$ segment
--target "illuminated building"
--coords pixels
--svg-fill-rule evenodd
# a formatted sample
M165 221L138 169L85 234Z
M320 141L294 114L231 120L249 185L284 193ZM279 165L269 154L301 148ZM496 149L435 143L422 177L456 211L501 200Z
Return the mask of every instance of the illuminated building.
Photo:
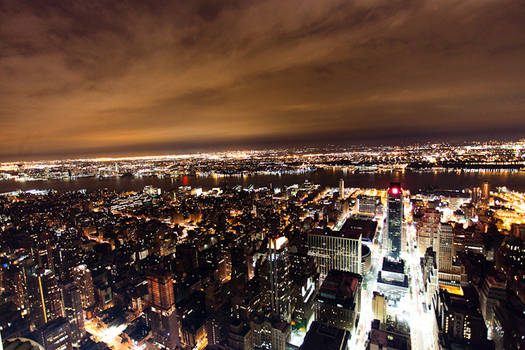
M83 308L82 307L80 291L74 284L70 284L63 286L62 291L63 291L64 309L65 316L70 324L70 328L71 340L73 343L77 343L81 340L85 333Z
M383 293L390 300L396 302L408 292L408 277L405 273L405 264L404 260L397 261L386 257L383 260L382 268L378 273L377 283L379 291Z
M444 290L439 291L439 301L437 307L438 325L445 338L445 342L451 344L456 343L464 343L470 345L480 346L482 349L487 343L487 329L479 309L479 303L473 291L470 288L465 290L464 295L451 294Z
M306 335L303 343L299 348L299 350L316 350L320 349L329 350L342 350L347 348L348 341L350 337L350 332L339 328L322 324L316 321L314 321L311 326Z
M11 265L5 272L2 277L3 281L3 285L5 289L6 295L8 295L13 303L24 313L27 313L29 308L27 292L25 280L25 269L21 268L21 266Z
M80 291L81 304L83 309L86 310L92 308L95 304L95 297L93 281L90 270L88 269L86 265L79 265L73 269L73 273L74 283Z
M175 300L172 276L168 273L162 273L150 272L147 277L148 283L148 290L151 300L151 308L149 314L149 321L151 328L153 340L161 346L170 349L172 349L180 345L179 336L179 328L175 306Z
M70 325L68 321L64 318L59 318L46 324L39 333L40 339L46 350L72 350L73 348L71 338L71 334Z
M373 196L359 195L357 199L358 211L363 214L375 215L378 207L380 204L380 197Z
M98 310L103 311L101 310L106 310L114 306L113 293L112 289L108 282L100 280L95 283L94 288L96 301Z
M297 252L296 246L294 246L289 249L290 269L290 277L292 282L292 286L291 290L292 296L293 324L293 329L298 330L302 332L306 332L308 322L313 314L315 296L318 289L319 274L314 259L306 254Z
M382 294L376 291L373 292L372 306L374 317L374 318L378 320L382 323L386 322L386 311L387 301L386 297Z
M286 344L289 338L290 338L291 330L290 324L286 322L282 322L278 320L271 320L267 319L261 320L255 319L250 323L253 333L253 344L256 349L286 350Z
M344 199L345 189L344 184L344 180L341 178L339 182L339 199Z
M41 327L47 323L63 316L63 304L61 292L56 276L49 270L31 266L30 271L27 275L28 292L30 307L30 315L32 322L37 328Z
M494 342L498 345L497 349L522 349L523 347L525 336L525 306L514 294L503 302L499 303L494 309L493 326L494 330L493 334Z
M370 249L367 245L363 244L361 249L362 251L362 261L361 259L362 265L361 270L363 275L365 275L370 271L372 263L371 255L371 251Z
M356 320L360 312L361 298L361 288L362 276L354 273L337 270L331 270L322 284L316 297L315 308L315 320L321 323L350 331L351 333L356 325Z
M490 195L490 187L489 183L485 181L486 182L483 182L481 190L481 199L484 200L488 200Z
M338 270L362 274L362 235L350 232L342 231L333 231L329 230L316 230L309 233L307 238L309 250L308 255L313 256L319 268L320 274L320 283L322 283L330 270Z
M227 337L227 341L228 347L234 350L253 350L253 344L254 342L252 329L245 323L239 320L235 320L227 325L228 330Z
M436 253L429 247L426 251L420 262L422 274L422 281L424 286L425 298L425 305L428 309L432 306L436 307L435 306L439 285Z
M387 255L395 259L399 259L402 248L402 233L403 211L403 195L401 187L399 183L391 183L387 195L387 221L386 225L387 229Z
M445 223L440 225L439 240L439 246L438 253L439 251L438 262L438 268L439 272L452 273L453 251L453 240L454 230L452 225L448 223Z
M420 255L424 255L426 251L429 247L438 252L440 226L440 222L441 216L440 212L435 209L430 208L426 208L423 214L423 217L420 222L418 226L417 233L417 244Z
M290 266L288 252L288 241L286 237L278 237L268 239L268 251L266 260L264 266L262 279L263 297L263 305L270 307L270 314L277 317L284 322L290 322L291 318L291 282L289 272Z
M481 285L478 291L481 312L486 323L489 332L489 336L491 335L493 328L494 309L498 307L500 303L505 301L507 297L506 280L500 276L486 276Z

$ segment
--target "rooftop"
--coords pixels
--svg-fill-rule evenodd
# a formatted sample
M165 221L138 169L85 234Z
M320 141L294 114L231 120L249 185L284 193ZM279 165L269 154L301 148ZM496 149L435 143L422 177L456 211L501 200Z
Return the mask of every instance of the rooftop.
M330 270L321 287L317 298L325 302L334 302L342 305L346 308L352 308L354 303L355 294L359 287L363 277L361 275L349 272L337 270Z
M335 327L322 324L316 321L314 321L306 335L303 343L299 349L302 350L315 350L319 349L330 350L338 350L345 349L350 335L348 331Z

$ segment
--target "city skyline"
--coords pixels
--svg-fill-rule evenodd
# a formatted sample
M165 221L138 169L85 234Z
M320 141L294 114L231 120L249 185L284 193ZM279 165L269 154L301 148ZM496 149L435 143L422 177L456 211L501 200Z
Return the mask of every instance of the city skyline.
M521 72L525 71L524 3L515 1L485 2L424 1L415 3L376 1L332 1L280 2L272 0L258 3L233 1L92 3L54 2L3 2L0 7L0 40L2 47L0 60L0 110L0 160L67 158L103 155L163 154L216 149L239 149L331 144L398 143L519 138L525 131L523 95L525 90Z

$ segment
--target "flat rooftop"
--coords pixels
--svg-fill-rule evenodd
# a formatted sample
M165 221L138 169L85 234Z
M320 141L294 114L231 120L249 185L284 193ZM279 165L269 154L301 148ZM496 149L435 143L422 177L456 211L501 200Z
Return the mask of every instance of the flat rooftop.
M348 340L350 336L349 332L345 330L331 326L325 325L318 322L314 321L306 335L303 343L299 349L302 350L316 350L320 349L329 350L341 350L346 349Z
M337 303L342 305L346 308L352 308L354 304L354 299L362 280L362 276L355 273L337 270L330 270L319 290L318 296L317 298L324 301Z

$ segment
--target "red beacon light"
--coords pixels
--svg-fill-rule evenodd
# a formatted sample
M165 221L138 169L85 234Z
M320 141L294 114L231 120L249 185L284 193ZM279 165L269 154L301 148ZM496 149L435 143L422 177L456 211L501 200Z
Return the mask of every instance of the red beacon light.
M394 196L395 195L399 194L400 190L398 187L395 187L391 188L391 192Z

